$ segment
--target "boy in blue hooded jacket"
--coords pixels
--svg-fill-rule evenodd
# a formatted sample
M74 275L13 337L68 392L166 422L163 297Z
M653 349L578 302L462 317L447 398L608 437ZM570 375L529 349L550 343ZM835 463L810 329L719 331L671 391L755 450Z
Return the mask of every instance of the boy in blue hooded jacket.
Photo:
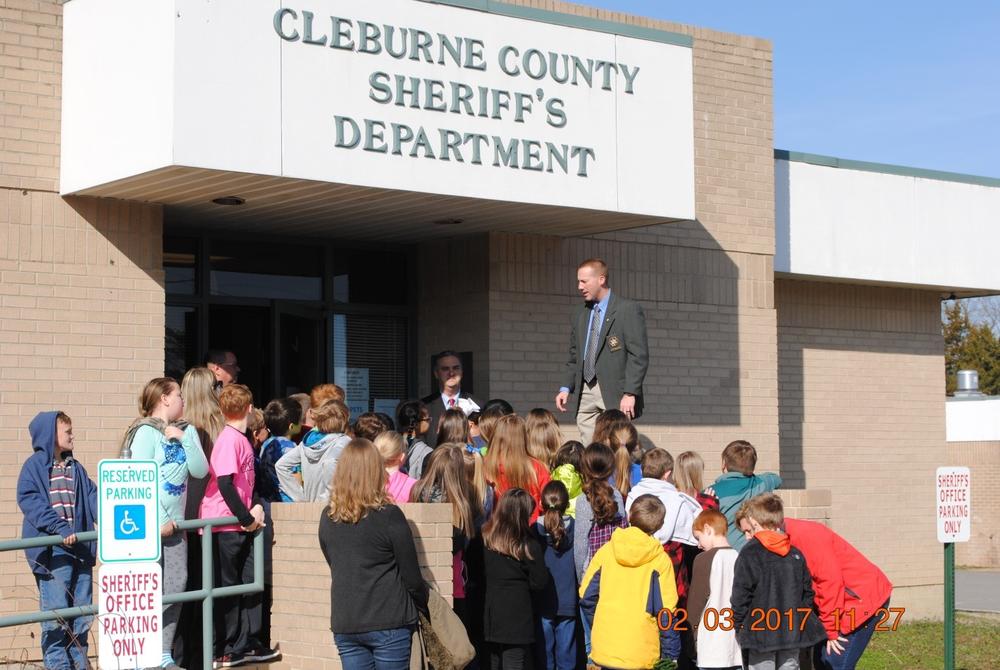
M17 485L17 502L23 514L22 539L58 534L64 539L61 545L28 549L25 553L39 589L41 611L92 605L92 575L96 551L94 542L77 542L77 534L93 530L97 505L97 489L83 465L73 458L72 420L62 412L40 412L28 425L34 452L22 466ZM87 668L88 634L92 617L82 616L65 622L49 621L42 623L41 644L45 667L61 670L83 670Z

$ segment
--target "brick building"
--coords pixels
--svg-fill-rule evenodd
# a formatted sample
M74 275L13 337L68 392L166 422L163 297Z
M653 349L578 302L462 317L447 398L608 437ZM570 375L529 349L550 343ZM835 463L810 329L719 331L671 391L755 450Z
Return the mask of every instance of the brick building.
M642 438L673 451L699 450L714 478L724 444L746 438L759 448L759 469L781 471L793 510L828 522L881 566L897 586L892 600L913 618L940 614L942 573L933 520L933 471L946 460L941 298L1000 292L989 249L996 248L1000 181L775 151L772 126L772 51L769 41L549 1L339 2L287 7L275 2L0 0L0 538L20 533L13 483L29 449L25 425L37 411L58 407L73 416L79 456L93 472L99 459L113 455L145 380L165 373L179 375L210 347L231 348L239 357L245 381L261 401L327 380L351 381L352 405L381 409L430 391L430 355L446 347L464 352L468 391L510 400L519 411L552 405L565 355L576 263L593 255L609 261L613 289L644 304L652 349ZM284 666L313 667L333 653L326 631L295 617L305 589L322 599L322 577L301 584L294 573L276 576L277 623L287 621ZM34 583L20 556L0 555L0 612L35 607ZM282 511L276 553L309 546L316 509ZM36 653L30 627L4 632L4 649ZM448 522L417 509L413 518L430 539ZM445 569L432 547L427 569Z

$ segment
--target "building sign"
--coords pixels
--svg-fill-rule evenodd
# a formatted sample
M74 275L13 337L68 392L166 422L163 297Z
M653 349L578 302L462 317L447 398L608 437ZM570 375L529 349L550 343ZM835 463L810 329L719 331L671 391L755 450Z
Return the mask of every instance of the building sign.
M135 562L136 563L102 564L99 571L98 587L99 609L98 629L99 641L99 667L104 668L136 668L159 667L162 659L162 575L160 565L156 562Z
M679 203L693 217L693 177L693 143L690 48L405 0L374 2L355 0L287 4L275 11L272 21L275 36L281 40L285 167L291 172L339 182L361 174L370 185L654 214L677 214Z
M98 547L101 563L141 561L158 561L160 554L159 501L159 470L155 461L129 460L102 460L99 465L98 498Z
M177 165L407 191L685 219L694 219L693 81L691 40L677 34L523 7L498 10L470 2L476 9L415 0L214 0L179 0L122 6L77 0L66 7L67 64L64 105L63 193L69 193L160 167ZM156 101L157 115L148 115L149 95ZM145 95L127 88L139 79Z
M969 541L971 532L971 489L970 470L966 467L939 467L936 474L936 491L937 529L938 541L944 543L965 542Z

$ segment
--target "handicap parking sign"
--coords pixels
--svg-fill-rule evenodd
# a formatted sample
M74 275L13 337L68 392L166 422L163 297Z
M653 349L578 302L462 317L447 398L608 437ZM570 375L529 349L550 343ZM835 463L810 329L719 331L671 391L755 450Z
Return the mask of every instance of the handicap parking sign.
M140 540L145 539L146 533L144 505L114 505L114 536L116 540Z
M102 564L128 562L155 562L160 558L159 493L159 466L152 460L106 459L100 462L98 482L98 553Z

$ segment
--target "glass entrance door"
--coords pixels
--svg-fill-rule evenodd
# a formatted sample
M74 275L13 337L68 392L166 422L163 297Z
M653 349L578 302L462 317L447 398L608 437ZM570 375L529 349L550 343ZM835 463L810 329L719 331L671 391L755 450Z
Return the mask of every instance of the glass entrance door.
M275 321L276 345L275 349L276 389L277 396L287 396L299 392L307 393L315 386L326 381L326 323L322 310L302 307L276 301L273 311Z

